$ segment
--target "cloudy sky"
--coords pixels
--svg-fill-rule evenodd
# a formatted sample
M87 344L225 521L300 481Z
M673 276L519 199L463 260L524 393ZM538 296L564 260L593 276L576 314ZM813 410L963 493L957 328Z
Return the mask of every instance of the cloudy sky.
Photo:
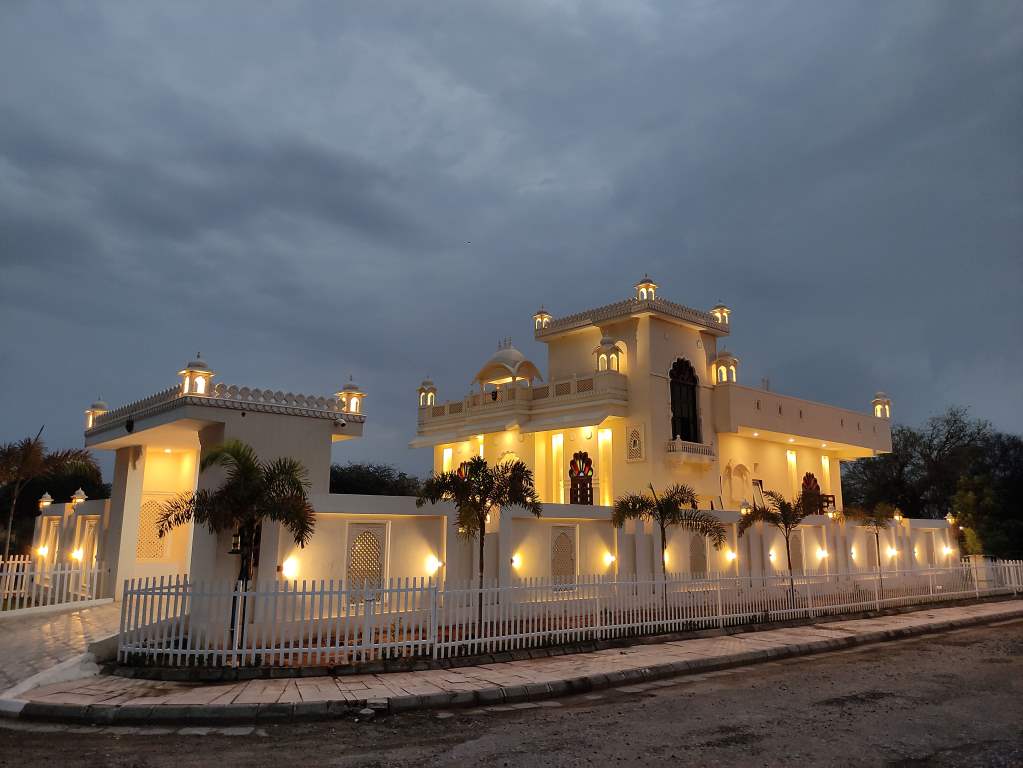
M227 383L326 395L352 374L368 392L366 439L335 448L335 459L372 459L424 472L430 457L405 447L415 428L415 387L430 373L445 399L463 395L476 368L506 335L544 367L544 349L532 341L530 316L542 301L558 316L624 298L645 270L659 280L662 296L704 309L721 299L734 308L731 348L742 357L745 383L769 377L775 390L864 410L877 388L893 396L896 418L914 424L951 404L962 404L1006 430L1023 431L1023 5L1018 2L773 2L552 0L331 3L6 2L0 17L0 441L31 434L44 422L50 445L80 445L82 409L98 395L115 405L171 385L180 366L199 350Z

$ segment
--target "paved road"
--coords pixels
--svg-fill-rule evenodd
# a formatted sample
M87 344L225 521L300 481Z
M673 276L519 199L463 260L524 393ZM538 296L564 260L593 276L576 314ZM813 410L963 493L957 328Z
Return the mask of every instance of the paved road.
M398 715L373 721L252 727L229 731L201 728L179 729L83 728L0 721L0 766L65 765L153 768L219 765L446 766L500 768L532 768L536 766L772 766L794 764L802 766L1017 766L1023 764L1023 620L810 657L669 680L548 702L468 711Z
M0 692L5 691L24 679L84 652L89 642L117 633L120 604L108 604L89 608L58 613L19 617L3 617L0 621Z

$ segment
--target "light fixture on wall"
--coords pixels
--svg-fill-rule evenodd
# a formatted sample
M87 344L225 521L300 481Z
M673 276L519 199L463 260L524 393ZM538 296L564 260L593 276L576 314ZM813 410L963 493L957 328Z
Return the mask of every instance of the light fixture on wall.
M82 488L80 488L71 496L71 505L76 506L84 502L88 498Z
M432 576L436 574L439 569L444 565L435 555L431 554L426 558L425 563L426 572L428 576Z
M901 523L904 518L902 512L899 510L897 508L893 514L893 518L896 523Z
M726 559L731 562L737 559L737 553L733 550L729 549L726 553Z
M77 562L81 562L84 557L84 551L82 547L78 547L72 551L70 557Z
M898 552L897 548L892 547L888 547L887 552L889 557L893 557L897 556Z
M240 530L236 530L232 535L231 546L227 554L232 555L241 555L241 534Z
M603 559L605 567L610 567L616 560L616 556L609 552L605 552Z
M740 508L740 514L743 516L747 516L752 513L752 507L748 500L744 499L741 503Z
M773 562L776 558L776 553L772 550L770 550L768 554L769 560Z
M824 559L828 557L828 553L826 549L822 548L818 548L817 555L818 559Z
M517 553L511 557L511 563L512 567L516 570L520 568L522 563L522 557Z
M856 556L856 552L855 547L851 547L850 550L850 555L851 559L855 560Z
M956 516L950 511L945 517L946 521L950 526L954 526L956 522Z
M43 492L45 493L40 497L38 504L40 511L51 505L53 500L51 495L47 492Z
M49 547L47 545L43 545L38 547L36 551L38 556L44 558L48 555L49 551Z
M291 580L296 579L299 571L297 558L290 556L285 559L281 566L281 572L285 579Z
M946 545L942 547L942 551L945 556L948 556L952 554L953 550L950 546Z

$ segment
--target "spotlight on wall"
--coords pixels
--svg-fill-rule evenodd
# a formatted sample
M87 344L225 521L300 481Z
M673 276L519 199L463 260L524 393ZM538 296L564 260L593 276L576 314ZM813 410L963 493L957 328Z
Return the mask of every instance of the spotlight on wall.
M37 548L36 552L39 557L46 557L49 552L49 548L46 544Z
M889 557L895 557L898 553L897 549L893 547L888 547L887 552Z
M299 572L298 565L298 560L293 555L284 560L281 567L281 573L285 579L292 580L296 578Z
M817 555L818 559L824 559L828 557L828 553L826 549L818 548Z
M516 570L520 568L522 563L522 557L517 553L511 557L511 563L512 567Z
M71 558L77 562L81 562L84 557L84 551L82 547L78 547L71 552Z
M48 492L44 492L44 494L40 497L38 505L40 510L44 509L52 504L53 498Z
M855 547L851 547L850 550L850 557L855 560L856 556L856 552Z
M427 575L430 576L434 576L443 564L437 557L431 554L426 559L425 564Z
M615 562L616 558L611 552L605 552L603 559L605 567L609 567Z
M732 561L736 560L737 556L736 552L732 550L728 550L726 553L726 558L728 561Z
M950 546L946 545L942 548L943 555L947 556L952 554L953 550Z
M772 550L770 550L768 554L769 558L769 560L773 562L776 558L776 553Z

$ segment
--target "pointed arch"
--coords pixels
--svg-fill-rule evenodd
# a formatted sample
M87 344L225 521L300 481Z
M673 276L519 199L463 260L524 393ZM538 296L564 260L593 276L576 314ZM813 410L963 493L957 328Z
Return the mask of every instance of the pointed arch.
M671 414L671 424L672 440L677 438L689 442L701 442L700 438L698 400L698 389L699 381L693 365L686 358L677 358L669 372L669 379Z

